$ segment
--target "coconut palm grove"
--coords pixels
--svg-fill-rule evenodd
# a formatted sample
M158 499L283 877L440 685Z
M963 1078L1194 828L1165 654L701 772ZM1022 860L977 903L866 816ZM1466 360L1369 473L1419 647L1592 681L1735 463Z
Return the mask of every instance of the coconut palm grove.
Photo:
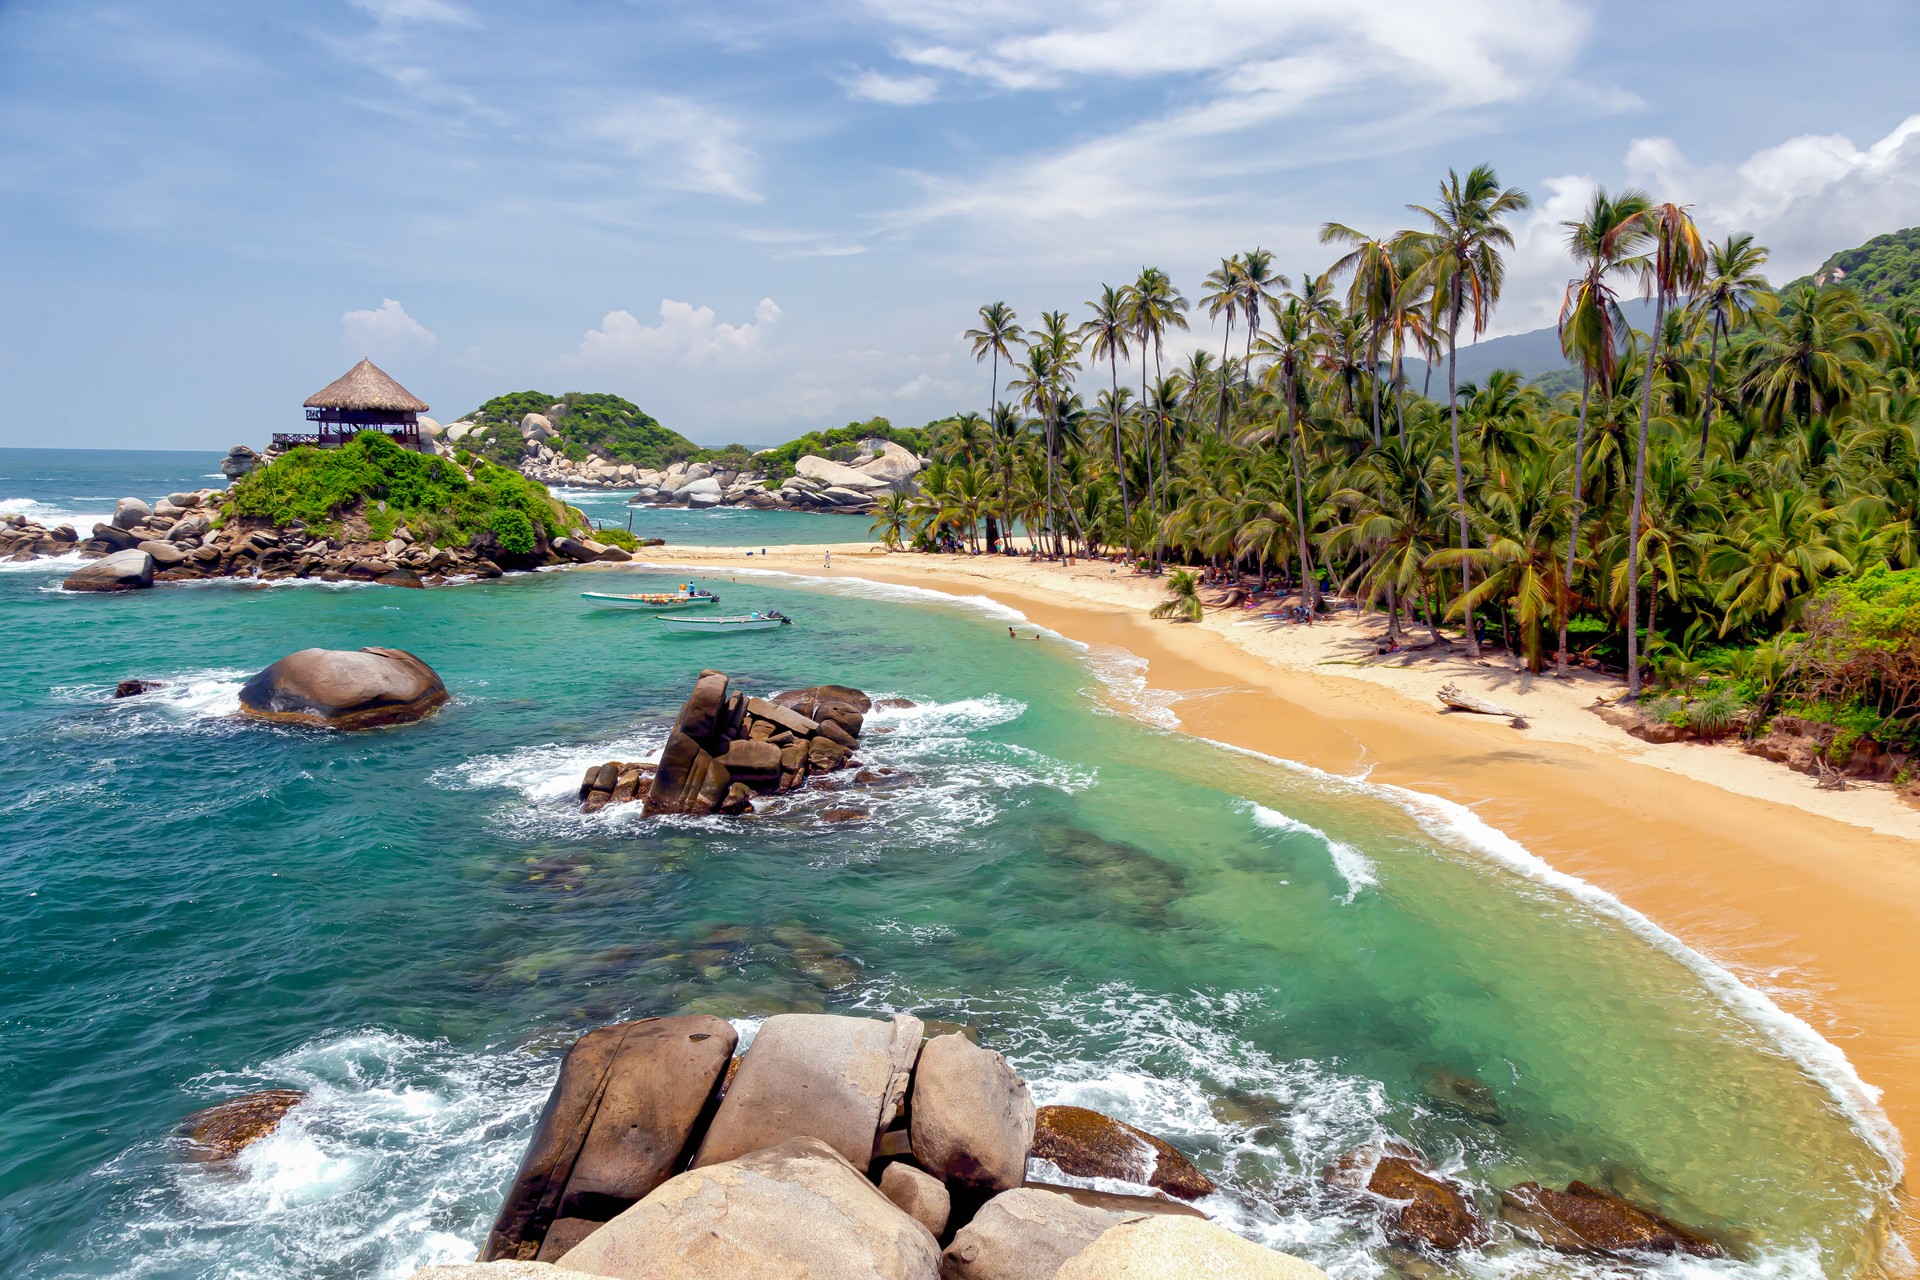
M1457 377L1456 351L1487 329L1500 302L1510 220L1530 199L1486 166L1449 175L1401 229L1324 224L1320 237L1342 254L1324 273L1293 273L1257 246L1228 256L1191 291L1150 265L1129 283L1092 285L1085 303L1024 318L999 301L984 306L966 337L991 376L991 406L937 423L938 455L918 498L891 498L874 528L886 540L1010 550L1012 528L1030 531L1029 548L1056 555L1121 555L1151 571L1202 567L1301 595L1303 621L1345 596L1382 617L1386 644L1501 644L1537 673L1586 663L1624 671L1632 694L1667 693L1653 712L1710 731L1790 698L1799 712L1888 739L1908 736L1914 712L1893 669L1911 660L1920 601L1913 578L1920 483L1920 313L1838 280L1771 286L1767 249L1745 234L1708 242L1688 209L1635 189L1596 192L1581 219L1565 223L1568 276L1557 332L1570 369L1530 382L1505 369L1471 382ZM1204 316L1225 332L1220 348L1168 358L1169 337ZM1197 617L1190 580L1181 577L1166 616ZM1622 301L1652 301L1649 332L1628 324Z

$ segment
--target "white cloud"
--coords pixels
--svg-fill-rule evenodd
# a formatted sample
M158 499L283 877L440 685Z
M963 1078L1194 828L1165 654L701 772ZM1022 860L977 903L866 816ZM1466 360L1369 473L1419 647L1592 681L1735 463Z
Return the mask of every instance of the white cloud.
M589 123L588 133L645 162L650 170L643 176L670 188L758 203L764 199L754 185L757 157L743 139L747 130L738 121L705 104L684 96L657 94L630 98L602 111Z
M937 82L929 76L892 76L879 71L867 70L847 79L844 83L850 95L856 99L895 105L918 105L931 101L937 89Z
M1833 252L1920 221L1920 116L1907 117L1882 138L1863 149L1839 135L1802 135L1760 150L1738 163L1695 165L1668 138L1635 138L1624 153L1621 175L1607 186L1641 186L1656 200L1687 204L1703 235L1716 240L1748 231L1772 251L1767 274L1776 285L1808 273ZM1591 175L1551 177L1542 184L1548 193L1517 227L1504 300L1493 333L1525 331L1555 322L1565 278L1573 272L1560 223L1581 216L1596 182Z
M388 297L379 308L348 311L342 315L343 338L347 346L367 355L416 351L437 345L438 337L409 315L398 301Z
M475 24L472 12L451 0L349 0L353 6L371 15L384 24L410 22L466 26Z
M755 307L753 320L735 324L718 322L713 308L665 298L659 306L660 324L644 327L629 311L621 310L606 313L599 328L587 331L576 353L566 358L568 363L613 366L670 358L688 364L724 360L749 354L759 347L766 329L782 318L781 308L770 298L763 298Z
M1273 174L1359 160L1460 133L1485 110L1579 91L1584 105L1621 99L1579 83L1571 73L1592 19L1570 0L1467 0L1438 7L1427 0L1380 0L1362 7L1339 0L1074 0L1059 6L977 5L956 0L868 0L906 34L897 48L904 61L968 76L997 90L1067 89L1122 80L1155 80L1156 113L1058 145L1001 157L983 172L917 174L923 199L884 220L894 230L954 222L971 225L998 247L1054 261L1165 254L1168 243L1287 239L1299 252L1313 243L1310 228L1287 228L1271 194Z

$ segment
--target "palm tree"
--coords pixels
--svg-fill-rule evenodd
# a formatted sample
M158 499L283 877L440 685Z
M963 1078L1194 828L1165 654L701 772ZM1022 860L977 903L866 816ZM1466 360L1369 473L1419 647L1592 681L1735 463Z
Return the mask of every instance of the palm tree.
M1641 540L1638 534L1643 514L1648 430L1651 417L1655 365L1669 302L1678 295L1691 293L1701 283L1706 253L1687 207L1669 202L1651 207L1640 216L1651 237L1651 255L1642 275L1656 300L1655 318L1642 386L1642 403L1635 466L1627 571L1628 603L1626 633L1628 668L1628 698L1637 698L1641 691L1640 653L1637 638L1638 567Z
M990 415L997 402L997 365L1002 358L1012 361L1011 348L1025 339L1024 330L1017 324L1015 312L1004 302L994 302L979 308L981 327L967 330L963 335L969 341L977 363L991 358L992 364L989 405Z
M1128 355L1129 316L1126 290L1103 284L1099 299L1086 303L1093 316L1079 326L1078 333L1092 359L1108 358L1110 365L1110 396L1108 404L1116 475L1119 479L1124 525L1128 532L1127 551L1132 552L1131 538L1132 509L1121 452L1120 418L1122 403L1117 381L1117 360Z
M1304 489L1305 452L1300 440L1299 391L1300 373L1312 340L1309 315L1300 298L1293 295L1283 305L1271 305L1274 330L1271 337L1262 340L1262 350L1273 357L1272 371L1279 376L1287 419L1289 462L1293 475L1295 525L1302 576L1301 599L1310 621L1319 601L1308 544Z
M1167 582L1167 597L1150 609L1150 616L1156 619L1172 619L1198 623L1203 618L1203 606L1198 594L1199 580L1197 573L1187 570L1174 570Z
M1223 439L1226 435L1226 374L1228 350L1235 313L1239 306L1240 278L1245 267L1241 255L1221 259L1220 266L1203 280L1204 291L1199 300L1212 320L1225 316L1220 368L1221 378L1217 417L1216 434Z
M906 495L898 492L891 492L879 503L869 533L881 533L882 543L890 549L897 549L912 517L910 502Z
M1648 235L1641 218L1652 202L1644 192L1630 188L1610 197L1604 188L1597 188L1582 219L1564 222L1569 250L1582 272L1568 283L1558 322L1562 350L1582 368L1582 386L1573 460L1571 518L1564 583L1571 585L1579 542L1589 401L1594 382L1610 383L1626 323L1608 277L1623 271L1636 271L1643 263L1636 253ZM1566 620L1571 606L1562 609L1555 673L1563 679L1566 673Z
M1160 380L1165 335L1169 329L1189 329L1185 313L1189 305L1166 274L1157 268L1144 267L1129 294L1130 312L1134 333L1140 344L1142 363L1142 407L1148 403L1145 375L1145 353L1150 344L1154 353L1155 382ZM1158 443L1158 472L1156 478L1156 519L1162 518L1166 509L1167 423L1162 418L1155 423ZM1156 559L1161 554L1156 545Z
M1469 521L1459 441L1457 390L1457 335L1463 314L1471 319L1475 337L1484 332L1504 282L1504 263L1499 251L1514 244L1503 219L1528 207L1530 197L1516 188L1501 188L1492 166L1483 164L1472 169L1464 180L1452 169L1440 187L1438 210L1411 204L1409 210L1428 219L1428 228L1412 233L1423 257L1418 273L1432 292L1434 306L1445 312L1448 362L1448 402L1460 544L1463 597L1471 594L1471 565L1464 557L1469 545ZM1470 598L1463 614L1470 655L1479 656Z
M1770 257L1767 249L1755 244L1752 234L1730 235L1724 243L1708 245L1707 282L1694 299L1693 308L1698 322L1710 328L1712 337L1699 449L1704 462L1714 410L1719 346L1730 330L1757 312L1771 312L1776 302L1767 281L1760 271Z
M1804 423L1816 415L1846 406L1870 373L1866 362L1884 349L1884 337L1852 288L1799 286L1785 299L1778 315L1762 315L1759 335L1747 350L1747 363L1742 388L1773 425L1797 414Z
M1259 334L1263 311L1276 291L1291 287L1291 282L1286 276L1273 271L1274 253L1257 247L1240 255L1240 278L1239 291L1240 309L1246 324L1246 336L1244 356L1244 373L1250 384L1252 376L1252 351Z
M1342 243L1354 246L1328 269L1329 277L1350 273L1348 310L1366 323L1368 366L1372 374L1372 430L1374 445L1379 446L1382 440L1380 382L1380 351L1400 283L1399 262L1391 239L1371 238L1344 224L1329 221L1321 226L1320 238L1323 243Z

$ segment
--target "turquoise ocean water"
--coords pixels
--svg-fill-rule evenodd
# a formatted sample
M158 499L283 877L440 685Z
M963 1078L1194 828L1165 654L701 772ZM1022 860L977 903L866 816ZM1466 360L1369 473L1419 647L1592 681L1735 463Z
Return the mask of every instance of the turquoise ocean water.
M0 1099L0 1268L21 1276L402 1277L424 1262L472 1255L571 1038L613 1019L696 1009L754 1022L776 1010L911 1011L973 1025L1014 1059L1043 1101L1093 1105L1166 1135L1223 1184L1203 1207L1237 1229L1350 1277L1388 1275L1379 1238L1320 1190L1321 1166L1370 1137L1402 1135L1483 1185L1607 1178L1732 1244L1728 1262L1658 1264L1660 1274L1791 1278L1852 1274L1871 1253L1891 1195L1893 1161L1839 1054L1722 971L1453 805L1220 748L1179 734L1177 705L1152 702L1126 654L1005 639L1006 611L891 587L767 576L724 585L727 602L791 613L795 628L723 640L659 635L649 619L583 607L605 575L555 571L421 592L366 586L197 584L116 597L65 597L46 564L0 565ZM696 671L707 665L758 691L833 679L914 702L877 715L861 758L896 771L882 785L803 793L753 819L640 822L631 807L583 818L570 800L586 765L653 752ZM240 723L230 713L246 676L298 647L406 647L441 671L454 701L428 723L346 738ZM104 514L115 497L211 484L214 456L0 451L0 507L52 518ZM231 1171L183 1164L169 1134L181 1116L222 1096L278 1085L312 1096ZM1456 1265L1466 1277L1627 1274L1503 1242ZM1500 1101L1499 1126L1448 1113L1423 1088L1435 1069L1476 1076ZM731 515L724 543L796 541L796 516ZM114 703L111 687L126 676L168 681L155 695ZM873 812L864 824L822 825L820 810L854 803Z

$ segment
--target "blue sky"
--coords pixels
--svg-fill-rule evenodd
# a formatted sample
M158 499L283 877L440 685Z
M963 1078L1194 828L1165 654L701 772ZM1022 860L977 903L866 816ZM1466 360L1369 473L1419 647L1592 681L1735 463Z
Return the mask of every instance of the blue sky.
M1782 280L1873 234L1920 222L1920 9L1907 2L1587 4L1574 0L1055 0L673 3L344 0L135 3L0 1L0 373L10 393L0 444L218 448L298 426L301 400L365 353L426 399L443 422L505 390L615 390L699 442L764 444L878 413L906 425L986 401L987 379L958 338L980 303L1005 298L1024 316L1081 303L1152 262L1191 294L1222 255L1264 244L1294 276L1331 260L1314 233L1326 218L1388 231L1454 166L1486 161L1532 194L1495 333L1549 323L1566 273L1558 231L1596 181L1690 202L1708 232L1756 231Z

